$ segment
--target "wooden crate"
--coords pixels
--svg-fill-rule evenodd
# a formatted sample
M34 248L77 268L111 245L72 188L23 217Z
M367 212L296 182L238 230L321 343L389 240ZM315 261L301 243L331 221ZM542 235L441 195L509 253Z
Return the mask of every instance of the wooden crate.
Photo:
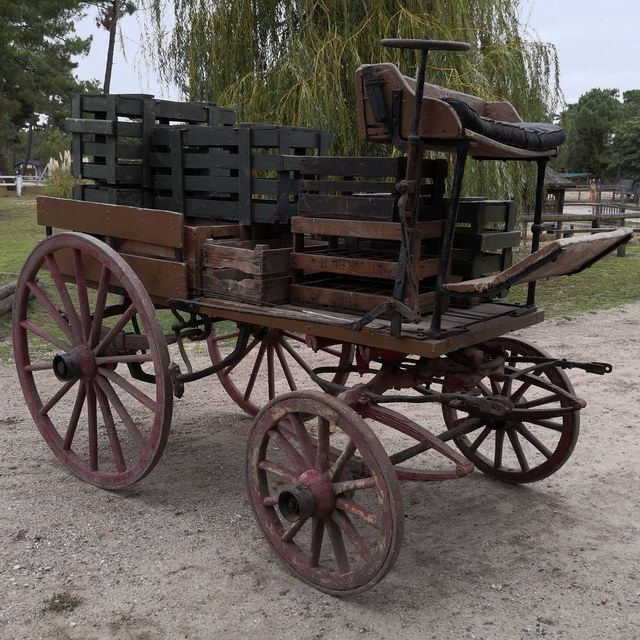
M154 204L153 199L153 194L150 190L131 188L122 188L106 186L92 185L74 185L74 199L89 202L93 202L107 204L115 204L136 207L153 208Z
M294 272L294 282L291 289L292 301L297 304L357 313L366 312L393 296L394 283L398 273L402 233L398 215L398 196L394 187L405 174L405 159L383 158L304 158L301 163L301 172L299 215L291 220L294 244L291 262ZM420 220L416 223L411 270L412 278L418 285L418 291L410 291L405 302L424 313L432 309L435 298L433 292L439 264L439 246L443 230L443 220ZM446 161L424 161L420 201L422 207L440 206L446 174ZM325 246L310 246L307 240L310 236L326 240ZM426 241L431 241L435 247L427 248Z
M177 127L156 129L152 137L153 149L151 157L154 173L153 181L156 207L184 212L187 216L233 220L247 226L257 223L269 224L286 223L297 210L300 155L327 153L330 137L329 132L293 127L248 124L230 128L206 127Z
M205 295L229 297L245 301L253 301L275 303L284 303L288 301L289 286L291 282L290 263L291 247L273 247L268 244L259 244L253 241L227 240L209 240L204 243L202 250L202 286Z
M152 187L152 175L149 160L151 135L155 126L176 123L199 124L213 126L229 126L235 124L235 112L205 103L184 103L154 99L153 96L132 94L110 95L85 95L75 94L72 100L72 117L67 120L67 129L72 135L72 158L74 177L91 179L107 185L122 187Z
M318 157L312 157L301 160L300 198L297 215L316 218L320 217L389 222L398 220L398 196L395 190L396 184L404 178L406 170L406 158ZM425 160L423 164L419 206L419 219L436 218L436 213L443 219L441 203L444 194L447 165L445 160Z

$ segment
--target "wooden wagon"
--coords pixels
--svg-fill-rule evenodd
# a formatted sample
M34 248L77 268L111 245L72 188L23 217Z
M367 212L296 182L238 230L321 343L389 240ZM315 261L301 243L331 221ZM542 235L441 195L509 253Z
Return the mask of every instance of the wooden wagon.
M247 492L257 520L271 547L299 579L334 595L360 592L378 582L394 564L402 542L404 515L400 482L459 479L476 468L497 479L516 483L537 481L557 471L569 458L578 437L579 413L586 403L577 396L564 370L575 366L601 375L612 368L607 364L568 362L505 334L543 321L543 312L535 306L535 281L580 271L628 240L628 230L554 241L540 248L544 169L565 136L557 126L523 123L511 105L484 101L424 83L428 50L466 50L469 45L429 40L388 40L385 45L421 50L418 80L404 77L393 64L367 65L357 71L359 133L369 141L391 143L408 154L403 158L343 158L270 154L269 169L288 173L268 187L284 208L266 209L259 197L254 210L275 217L263 223L251 217L251 198L241 201L242 162L190 183L225 184L226 197L199 196L197 219L172 211L43 198L38 200L38 220L48 233L28 257L18 283L13 319L13 336L18 376L33 419L55 455L79 478L108 490L129 486L149 473L162 454L169 432L174 397L182 397L186 384L215 373L231 398L254 419L245 451ZM515 217L510 203L459 204L466 158L532 161L539 167L532 254L515 265L503 261L514 240L508 221ZM436 434L400 412L402 404L439 404L446 428ZM206 341L212 365L193 372L183 341ZM453 151L456 157L450 197L444 197L447 162L423 159L425 149ZM409 439L410 444L390 453L380 444L384 426ZM505 302L499 294L519 283L530 283L525 303ZM451 266L477 255L485 260L454 275ZM170 344L178 345L187 371L169 359ZM429 450L440 458L434 466L413 462ZM230 127L223 134L231 143L247 133ZM255 400L257 387L265 389L269 400L263 407ZM157 311L163 310L174 315L163 330ZM322 366L314 368L312 352L322 353ZM276 393L283 380L290 392Z

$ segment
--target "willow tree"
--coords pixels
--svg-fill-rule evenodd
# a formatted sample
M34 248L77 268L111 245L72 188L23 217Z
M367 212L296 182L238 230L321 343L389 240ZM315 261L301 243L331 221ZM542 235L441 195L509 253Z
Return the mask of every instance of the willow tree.
M521 22L522 0L277 0L173 0L173 27L168 34L163 27L164 0L143 0L153 16L156 36L149 41L158 68L166 80L176 83L188 99L213 101L236 109L242 121L281 123L330 129L334 134L334 154L379 154L382 149L361 142L356 135L354 73L359 64L392 60L411 76L416 64L415 53L383 49L378 42L384 37L425 37L472 42L471 53L435 53L430 57L429 78L433 82L494 100L510 100L526 120L539 121L554 113L560 96L555 48L536 39ZM472 163L465 191L521 198L528 173L520 164Z

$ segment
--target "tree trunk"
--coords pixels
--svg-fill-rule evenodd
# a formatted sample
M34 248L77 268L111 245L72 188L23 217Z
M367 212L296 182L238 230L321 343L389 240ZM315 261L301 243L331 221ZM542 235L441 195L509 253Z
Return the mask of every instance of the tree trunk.
M0 145L0 175L8 175L10 174L7 174L6 163L6 148L4 145Z
M109 40L104 81L103 94L109 94L110 88L113 62L117 24L117 3L114 1L113 3L109 33Z

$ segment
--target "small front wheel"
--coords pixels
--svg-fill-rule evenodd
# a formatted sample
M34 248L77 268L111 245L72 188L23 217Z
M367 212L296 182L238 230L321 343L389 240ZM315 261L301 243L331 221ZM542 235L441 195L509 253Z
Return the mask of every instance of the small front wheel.
M342 401L320 392L302 391L282 395L268 403L255 418L247 444L246 480L249 497L258 523L271 547L297 578L319 590L334 595L344 595L362 592L379 582L394 565L402 543L404 514L399 482L390 460L380 442L362 418Z

